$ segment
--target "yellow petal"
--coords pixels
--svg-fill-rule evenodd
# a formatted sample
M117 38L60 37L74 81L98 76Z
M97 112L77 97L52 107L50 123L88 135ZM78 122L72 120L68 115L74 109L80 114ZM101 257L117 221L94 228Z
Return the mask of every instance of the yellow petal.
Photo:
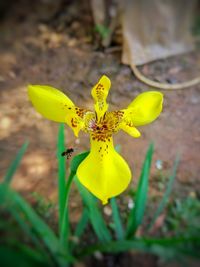
M79 166L77 172L77 176L81 183L91 192L105 204L107 203L108 199L117 195L123 192L127 187L131 179L131 172L128 165L124 159L116 152L113 146L113 141L111 137L104 142L91 139L91 152L86 158Z
M63 122L68 124L73 130L75 135L77 136L79 131L83 126L83 122L82 118L83 116L84 110L77 107L74 104L66 95L57 89L49 86L41 85L28 85L28 92L29 98L37 111L46 118L58 122Z
M111 82L109 78L105 75L103 75L96 85L93 88L91 93L93 98L94 98L95 102L95 110L97 114L98 120L102 117L107 110L108 109L108 105L106 102L106 101L111 84Z
M125 112L125 120L130 121L135 126L139 126L144 125L150 123L156 119L162 111L163 95L162 93L155 91L148 91L150 92L145 92L138 95L128 107Z
M135 138L139 138L141 135L141 133L133 126L128 125L130 124L125 123L121 123L120 126L120 128L126 132L130 135Z

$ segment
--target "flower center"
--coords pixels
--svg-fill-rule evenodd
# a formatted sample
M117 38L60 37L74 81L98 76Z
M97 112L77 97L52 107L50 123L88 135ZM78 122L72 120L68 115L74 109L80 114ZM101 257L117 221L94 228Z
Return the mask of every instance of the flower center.
M122 114L119 115L117 111L115 112L107 112L98 120L95 112L88 112L85 116L85 129L84 127L85 132L87 132L91 134L92 139L98 141L102 141L104 142L111 137L113 133L116 133L119 129L119 125L121 117Z

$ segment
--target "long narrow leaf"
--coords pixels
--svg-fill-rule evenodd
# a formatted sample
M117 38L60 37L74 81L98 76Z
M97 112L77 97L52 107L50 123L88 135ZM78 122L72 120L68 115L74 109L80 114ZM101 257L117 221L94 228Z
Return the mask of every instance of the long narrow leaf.
M69 210L68 206L69 196L71 184L75 174L72 172L71 172L67 180L66 188L66 192L65 203L64 212L62 220L60 236L60 240L61 244L67 247L67 249L69 249L69 245L70 227L69 214Z
M26 217L31 224L34 230L45 245L48 248L52 255L57 261L60 265L61 266L66 266L67 262L73 261L73 258L69 255L68 251L65 251L63 247L61 247L58 239L54 233L51 229L35 212L32 208L17 192L8 189L7 194L7 199L9 204L12 204L11 203L19 209Z
M53 265L54 264L49 263L36 251L30 248L23 246L13 247L4 245L0 245L0 252L1 266L5 266L12 267L10 266L31 267L52 267Z
M78 180L76 177L75 181L82 198L84 206L87 207L89 215L90 220L94 230L98 238L101 242L106 242L111 240L111 236L109 231L101 214L97 206L97 201L95 197L85 188L84 188Z
M148 189L148 181L151 164L152 157L153 151L153 144L150 144L144 161L140 178L135 199L135 205L133 209L130 213L128 220L127 228L126 237L129 238L133 237L138 227L142 222L142 221L144 214L147 199Z
M132 240L123 240L113 241L101 244L97 244L93 245L87 247L81 251L79 257L90 255L94 254L97 251L111 253L116 253L128 251L133 250L149 252L159 255L164 253L175 257L178 254L182 254L182 256L191 256L196 258L200 258L199 254L200 238L198 237L191 237L187 238L183 237L174 237L170 238L154 239L148 238L143 238ZM193 246L198 246L195 252Z
M112 209L113 219L115 228L116 236L118 240L122 240L124 237L124 232L123 227L120 216L117 204L115 198L112 198L110 201Z
M70 174L68 178L65 186L63 185L64 183L63 178L63 174L61 171L61 178L59 174L60 185L64 186L65 190L59 190L59 194L60 193L64 195L63 198L61 195L60 200L63 204L64 201L64 206L62 207L63 211L63 215L62 213L60 219L61 220L60 225L60 240L61 244L66 246L67 249L70 249L69 244L70 229L69 214L68 204L69 198L70 189L72 181L76 173L77 169L79 165L82 161L89 153L90 152L85 152L78 155L73 158L70 164ZM61 144L59 149L58 147L59 152L58 156L59 166L61 169L65 169L65 162L63 161L63 157L61 157L61 154L64 148L63 149L64 141L64 129L61 125L58 140L58 144Z
M9 184L11 182L12 178L14 175L21 161L24 154L25 153L28 146L28 141L24 143L18 152L15 158L8 169L6 174L4 178L4 182L7 184Z
M65 149L65 145L64 128L64 124L61 124L59 129L57 146L57 150L58 168L58 195L59 213L59 223L60 235L62 226L64 211L65 207L66 191L66 165L65 158L61 156L62 153Z
M86 226L87 226L89 217L88 214L88 210L85 208L84 207L81 218L78 223L75 230L74 236L80 238L80 237L83 233Z
M79 242L80 238L84 232L85 229L88 224L89 220L89 216L88 211L86 208L83 208L82 216L81 217L77 225L73 236L75 241L75 243L73 240L70 246L72 252L75 247L77 240L78 240Z
M37 248L38 249L42 249L41 243L37 235L34 234L32 230L32 226L29 226L26 221L22 217L20 213L20 210L17 209L16 205L13 207L12 205L9 209L9 211L16 221L21 228L27 236L31 237L30 238Z
M72 173L76 174L77 169L81 162L88 156L89 152L90 151L86 151L86 152L81 153L77 155L74 157L73 158L70 164L70 168L71 172L74 172Z
M168 202L170 194L171 194L172 189L176 175L177 169L180 160L178 155L177 157L174 164L172 173L169 179L166 190L160 203L157 209L149 226L149 230L151 230L156 220L160 214L161 214Z

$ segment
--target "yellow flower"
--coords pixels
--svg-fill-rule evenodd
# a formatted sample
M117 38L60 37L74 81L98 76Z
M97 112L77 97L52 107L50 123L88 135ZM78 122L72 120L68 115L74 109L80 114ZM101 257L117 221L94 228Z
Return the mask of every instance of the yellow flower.
M82 130L90 134L91 149L89 155L82 161L77 170L77 176L82 184L105 204L107 203L108 199L117 195L124 191L127 187L131 179L131 172L129 167L125 160L114 150L112 135L122 129L133 137L140 137L140 132L134 127L150 123L158 117L162 109L163 96L160 92L152 91L142 93L135 98L126 109L109 112L106 100L111 84L109 78L104 75L94 87L91 92L95 102L94 111L87 109L77 107L65 94L58 90L49 86L39 85L30 85L28 88L29 97L37 111L45 117L53 121L66 123L71 127L74 132L75 136L78 136L79 131Z

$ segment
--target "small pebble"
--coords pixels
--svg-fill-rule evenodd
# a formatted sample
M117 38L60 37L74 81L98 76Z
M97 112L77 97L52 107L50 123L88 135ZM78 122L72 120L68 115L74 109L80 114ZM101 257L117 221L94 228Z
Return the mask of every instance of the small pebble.
M95 253L94 251L94 257L99 260L103 260L103 255L100 251L96 251Z
M196 198L197 197L195 192L193 191L192 190L189 194L190 197L192 198Z
M170 84L176 84L177 83L177 79L172 77L168 78L167 77L166 82L168 82Z
M190 98L190 102L193 104L198 104L200 102L200 98L194 95Z
M2 76L0 76L0 82L4 82L5 80L6 79Z
M128 207L129 209L133 209L135 205L132 199L130 198L128 201Z
M8 74L10 78L15 79L16 78L16 74L12 71L11 70Z
M3 117L0 122L0 127L5 130L9 129L11 126L12 122L10 118L8 117Z
M110 216L112 215L112 210L108 205L104 207L103 211L105 215Z
M78 137L75 141L75 144L78 144L76 145L80 144L80 139Z
M162 170L163 168L163 164L162 160L157 160L155 166L156 164L156 168L159 170Z

